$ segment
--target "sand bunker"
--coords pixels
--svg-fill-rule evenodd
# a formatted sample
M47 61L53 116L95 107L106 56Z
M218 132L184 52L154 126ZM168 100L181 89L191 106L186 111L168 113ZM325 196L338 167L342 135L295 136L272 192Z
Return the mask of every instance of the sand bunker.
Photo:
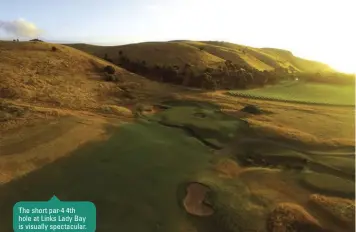
M204 203L205 198L208 191L209 193L210 189L210 188L202 184L198 183L191 183L187 186L186 191L186 196L183 201L184 206L187 212L193 215L200 216L208 216L213 214L214 210L209 206Z

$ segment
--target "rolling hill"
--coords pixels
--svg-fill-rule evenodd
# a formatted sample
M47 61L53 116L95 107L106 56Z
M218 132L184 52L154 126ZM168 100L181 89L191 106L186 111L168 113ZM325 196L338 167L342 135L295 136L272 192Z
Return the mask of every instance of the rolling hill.
M140 92L152 92L151 87L158 91L161 89L159 83L153 82L139 76L117 66L113 66L115 70L115 78L118 79L118 83L104 81L105 75L102 69L111 63L86 53L70 47L62 45L38 42L24 42L16 43L4 41L0 43L0 95L1 99L18 100L29 103L34 103L38 105L55 106L74 109L95 109L100 107L105 104L118 104L131 100L123 96L134 95L139 98ZM56 51L52 51L53 46L57 47Z
M155 82L114 65L100 58L67 46L38 42L0 42L0 212L0 231L13 231L13 210L17 201L46 201L55 195L62 201L92 201L98 212L97 231L125 231L144 232L149 231L192 232L209 231L236 232L259 231L264 232L293 230L335 232L354 231L354 172L354 109L350 107L336 107L259 99L249 99L226 95L224 91L203 91ZM282 62L271 58L278 55L258 54L253 48L238 47L232 52L231 48L200 42L169 42L164 46L129 45L121 47L124 54L136 46L136 58L142 63L141 53L148 65L150 61L185 65L185 58L195 67L206 68L224 61L220 56L229 57L232 62L244 65L249 62L261 68L272 68ZM294 98L292 92L276 86L254 90L255 95L264 90L268 97ZM243 110L250 104L262 110L260 114L247 113ZM79 45L86 48L101 53L102 46ZM297 85L294 90L305 93L309 86ZM115 48L107 51L110 56L119 55ZM104 72L109 64L114 74ZM37 117L36 111L46 117ZM58 112L54 116L48 112Z
M230 60L234 64L241 66L247 66L261 71L265 70L269 71L281 68L303 72L314 72L333 71L328 65L313 61L306 60L295 56L290 52L285 50L264 48L256 48L224 42L204 41L184 41L159 42L149 42L116 46L98 46L86 44L69 44L67 45L103 58L106 54L111 59L115 61L119 58L119 50L132 60L139 61L144 61L149 65L175 65L183 67L185 64L189 64L198 69L205 69L209 67L215 68L222 65L226 60Z

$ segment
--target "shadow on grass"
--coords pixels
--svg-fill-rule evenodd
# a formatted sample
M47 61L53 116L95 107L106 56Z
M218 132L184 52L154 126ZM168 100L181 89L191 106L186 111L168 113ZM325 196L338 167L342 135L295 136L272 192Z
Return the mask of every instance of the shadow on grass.
M130 231L134 232L147 231L179 231L180 226L186 222L186 214L178 205L176 199L177 186L185 179L194 177L195 173L207 168L212 155L208 148L204 146L194 138L188 136L182 131L152 123L145 122L141 123L129 124L120 127L108 126L106 131L110 136L108 140L104 141L88 143L82 146L67 156L29 174L4 185L0 189L0 231L12 231L12 208L17 201L47 201L55 194L61 201L92 201L97 206L97 231Z

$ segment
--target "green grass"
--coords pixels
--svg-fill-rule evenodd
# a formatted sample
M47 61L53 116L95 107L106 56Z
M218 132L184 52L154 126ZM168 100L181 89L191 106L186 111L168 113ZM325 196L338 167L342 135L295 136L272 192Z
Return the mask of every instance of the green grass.
M246 90L241 90L231 91L227 93L234 96L242 96L265 99L286 101L290 101L310 103L326 104L339 105L355 105L355 87L351 85L336 85L313 83L302 83L283 84L262 88Z
M301 183L305 185L306 187L319 193L326 194L331 194L338 195L344 197L354 197L355 193L355 183L348 180L337 177L332 175L321 173L309 172L305 172L307 173L303 173Z
M217 110L207 109L191 106L179 106L167 110L154 116L154 119L159 121L161 124L170 126L183 128L205 144L215 148L222 148L224 144L232 140L238 133L242 133L248 131L248 123L225 114Z
M323 155L317 157L319 162L321 163L337 169L347 173L351 174L351 175L355 173L355 165L354 158L352 157L345 157L339 156L341 157L333 156L329 156Z
M165 102L165 104L172 107L153 116L141 117L138 122L124 124L118 127L108 126L106 131L108 136L106 140L85 144L66 156L9 183L0 186L0 212L5 212L1 218L0 231L11 231L12 207L17 201L33 201L50 199L54 194L62 201L92 201L97 207L97 231L128 231L137 232L154 231L158 232L205 231L259 231L265 226L265 216L268 211L267 205L272 205L274 201L264 197L252 195L248 186L238 177L230 179L217 175L214 168L219 159L226 157L215 154L210 147L203 144L202 140L214 140L223 144L230 140L229 133L245 133L245 122L224 114L213 105L207 105L197 102ZM184 187L187 182L200 182L210 187L212 191L208 198L216 213L207 219L188 216L181 203L185 194ZM306 186L318 192L329 191L336 194L353 194L354 183L328 175L315 174L311 177L309 172L302 180ZM296 160L304 157L297 153L281 151L269 144L257 143L246 148L242 147L239 152L247 152L250 147L263 152L275 159L279 154ZM183 129L161 125L162 122L176 126L195 130L195 136L191 136ZM52 127L48 135L67 128Z
M155 231L167 231L176 232L180 231L180 226L185 223L185 211L178 206L176 192L179 184L190 179L194 180L196 174L208 168L212 153L196 139L187 135L183 130L167 127L154 123L143 123L128 124L118 128L110 128L111 137L106 141L85 145L68 156L26 176L1 187L0 202L0 211L5 213L1 220L8 221L0 226L0 231L11 231L10 227L5 230L4 226L11 226L12 207L18 201L50 199L55 194L60 200L88 200L96 204L98 214L97 221L97 231L130 231L134 232Z

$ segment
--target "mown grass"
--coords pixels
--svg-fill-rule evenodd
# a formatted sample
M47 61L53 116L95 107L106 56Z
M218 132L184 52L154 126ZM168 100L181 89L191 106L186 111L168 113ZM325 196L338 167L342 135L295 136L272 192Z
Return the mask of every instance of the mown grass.
M322 173L308 172L307 172L302 175L301 183L305 185L306 187L319 193L333 194L337 196L353 198L355 194L355 183L348 180L337 177L332 175Z
M190 106L178 106L166 110L154 116L154 119L164 125L182 128L209 146L216 148L222 148L224 144L232 140L238 133L242 133L248 131L248 126L247 122L240 120L216 110L209 109Z
M321 104L344 105L355 105L355 87L351 85L334 85L314 83L303 83L284 84L255 89L245 90L237 90L228 92L228 94L235 96L239 96L256 98L270 100L290 101L294 102L311 103Z
M195 174L207 168L213 154L195 138L189 136L182 130L167 127L152 123L128 124L119 128L107 128L111 136L107 141L86 145L73 152L68 157L48 165L43 168L33 172L26 176L1 187L0 204L1 212L5 212L1 222L0 231L10 231L13 204L18 201L27 200L47 200L54 194L62 200L88 200L96 204L98 214L97 221L97 231L131 231L135 232L146 231L180 231L180 226L186 222L185 213L177 204L176 191L179 184L187 179L194 179Z

